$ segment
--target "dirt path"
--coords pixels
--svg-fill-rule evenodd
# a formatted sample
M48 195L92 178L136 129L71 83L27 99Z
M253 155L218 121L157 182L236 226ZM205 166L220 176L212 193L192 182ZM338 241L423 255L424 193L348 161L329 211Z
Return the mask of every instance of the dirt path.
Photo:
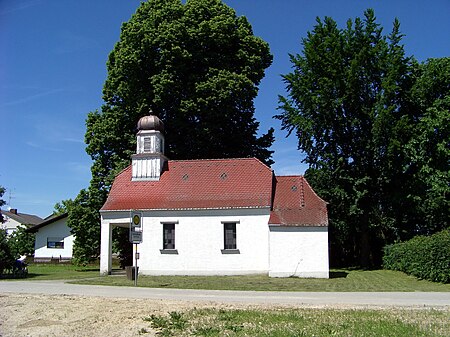
M157 336L156 331L152 329L150 323L142 319L153 314L162 315L172 311L182 312L194 308L221 308L225 309L244 308L265 308L308 307L323 308L329 306L321 305L285 305L263 304L253 305L240 303L236 304L227 304L202 301L178 301L163 299L137 299L68 295L50 295L7 293L0 293L0 337L54 337L58 336L79 337L105 337ZM348 305L333 306L333 308L353 308ZM378 310L390 310L388 306L378 307ZM450 310L447 306L438 310ZM370 306L371 310L377 307ZM145 330L145 334L139 333Z
M24 336L41 337L61 336L82 337L102 337L107 336L116 337L140 336L139 332L142 328L149 332L144 336L156 336L149 323L142 319L153 314L164 314L171 311L180 311L196 307L218 307L217 305L202 303L169 301L165 300L117 299L93 297L54 295L0 294L0 337L20 337ZM231 308L235 306L223 306L223 307Z
M62 281L30 282L13 281L0 283L0 337L50 337L54 336L85 337L115 337L142 336L139 332L143 329L148 332L143 336L156 336L156 331L152 330L150 323L142 319L153 314L159 315L174 311L184 311L194 308L278 308L282 307L311 308L376 308L386 310L393 307L400 308L436 308L450 312L450 293L283 293L202 291L194 290L136 288L69 285Z

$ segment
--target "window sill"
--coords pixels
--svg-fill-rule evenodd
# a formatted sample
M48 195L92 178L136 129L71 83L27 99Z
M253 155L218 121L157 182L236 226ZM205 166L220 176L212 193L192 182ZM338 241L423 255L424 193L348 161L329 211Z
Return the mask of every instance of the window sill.
M167 254L178 255L178 250L176 249L160 249L160 253L163 254Z
M222 249L221 252L223 254L240 254L240 253L239 249Z

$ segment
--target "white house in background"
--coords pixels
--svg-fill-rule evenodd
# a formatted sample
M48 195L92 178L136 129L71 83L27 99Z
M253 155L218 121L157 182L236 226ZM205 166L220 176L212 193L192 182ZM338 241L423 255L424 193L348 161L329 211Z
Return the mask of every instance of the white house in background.
M114 226L129 227L131 209L141 213L142 243L137 245L140 256L138 261L139 273L145 275L229 275L266 273L274 277L287 277L291 276L329 278L328 247L328 221L326 203L316 195L303 176L275 176L270 168L256 158L199 160L168 160L164 155L164 126L156 116L145 116L138 121L137 154L132 156L132 165L121 172L115 179L106 202L101 209L101 243L100 274L105 275L111 272L112 262L112 230Z
M70 229L67 225L68 213L64 213L57 216L53 216L45 220L39 224L29 229L29 232L35 233L35 245L34 262L41 262L60 261L58 262L70 261L72 257L74 236L70 231Z
M35 225L43 221L43 219L37 216L23 213L19 213L17 209L10 209L9 211L1 210L0 224L0 228L5 229L7 234L7 235L11 235L15 231L21 226L27 228Z

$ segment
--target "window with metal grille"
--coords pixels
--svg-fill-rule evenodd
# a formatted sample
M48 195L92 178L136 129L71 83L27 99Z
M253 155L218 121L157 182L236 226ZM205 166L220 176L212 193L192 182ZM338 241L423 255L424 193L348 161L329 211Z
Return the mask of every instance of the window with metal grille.
M237 249L236 240L236 223L224 223L224 248L225 250L230 249Z
M175 224L173 223L164 223L163 226L163 249L175 249Z

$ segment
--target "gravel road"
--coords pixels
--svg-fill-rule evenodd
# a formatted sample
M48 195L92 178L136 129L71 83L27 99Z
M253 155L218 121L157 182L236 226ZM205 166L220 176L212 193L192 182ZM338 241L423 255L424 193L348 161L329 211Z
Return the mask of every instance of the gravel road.
M253 291L232 291L148 288L132 287L120 287L70 284L63 281L9 281L0 283L0 293L16 293L58 295L74 295L115 298L146 299L183 301L210 302L233 304L255 304L329 306L346 306L361 307L374 306L419 307L441 307L450 306L450 292L275 292Z
M278 308L283 307L308 308L335 308L339 309L360 308L373 308L383 310L395 310L392 308L403 308L408 310L431 309L443 310L450 313L450 293L428 293L420 292L398 293L360 293L278 292L220 291L142 288L136 287L118 287L68 284L63 281L1 281L0 286L0 337L45 337L60 336L83 337L98 337L103 336L116 337L140 336L139 331L147 331L146 336L156 336L156 332L142 319L153 314L165 314L172 311L182 311L194 308Z

